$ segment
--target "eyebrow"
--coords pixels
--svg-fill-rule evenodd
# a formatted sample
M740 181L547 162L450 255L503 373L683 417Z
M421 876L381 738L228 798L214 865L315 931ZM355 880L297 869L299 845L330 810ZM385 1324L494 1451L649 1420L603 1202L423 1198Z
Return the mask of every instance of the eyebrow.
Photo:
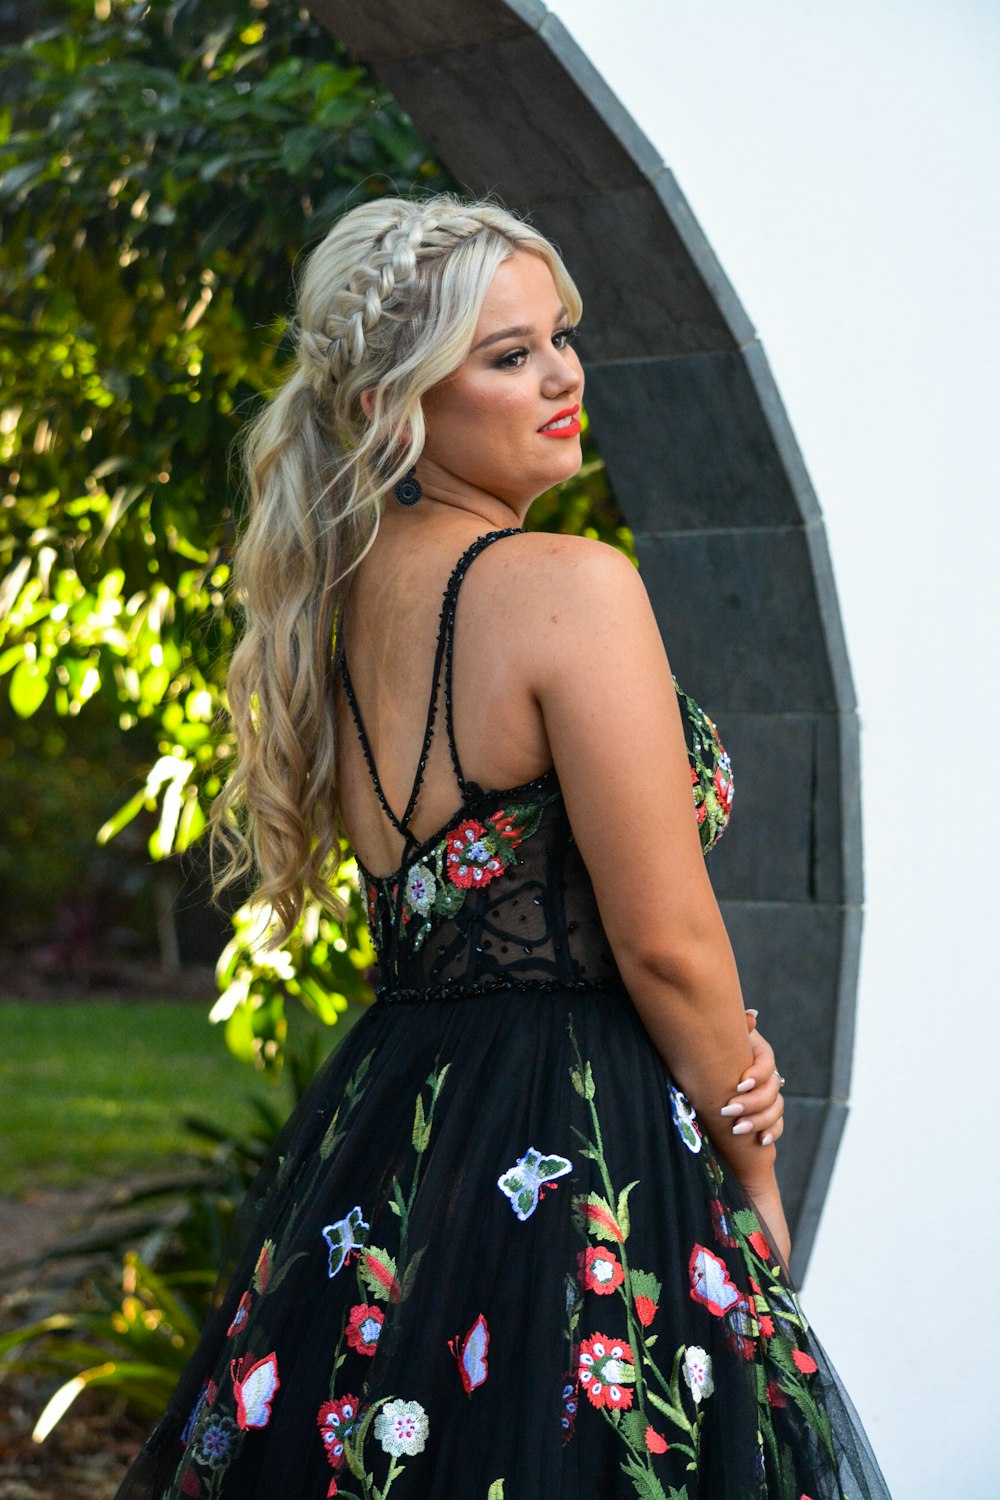
M482 348L512 337L529 337L535 332L534 328L530 326L513 326L489 335L474 346L471 352L475 352ZM562 305L553 322L557 323L568 314L568 309Z

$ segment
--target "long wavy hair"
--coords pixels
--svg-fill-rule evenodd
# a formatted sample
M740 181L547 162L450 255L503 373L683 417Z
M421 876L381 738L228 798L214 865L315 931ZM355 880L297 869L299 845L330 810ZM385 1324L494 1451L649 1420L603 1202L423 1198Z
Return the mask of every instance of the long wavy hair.
M385 497L421 455L425 431L420 398L467 358L487 290L498 265L520 250L545 260L572 321L579 320L582 301L555 247L524 221L492 200L465 201L449 193L420 199L381 198L348 211L305 260L292 327L296 358L281 387L249 425L241 441L249 508L234 553L231 590L244 624L226 679L237 748L230 776L211 806L211 845L213 896L248 876L255 885L251 900L273 913L268 946L277 946L288 937L312 897L342 921L346 911L333 886L339 860L333 654L337 623L354 570L375 540ZM361 392L373 390L371 418L362 411Z

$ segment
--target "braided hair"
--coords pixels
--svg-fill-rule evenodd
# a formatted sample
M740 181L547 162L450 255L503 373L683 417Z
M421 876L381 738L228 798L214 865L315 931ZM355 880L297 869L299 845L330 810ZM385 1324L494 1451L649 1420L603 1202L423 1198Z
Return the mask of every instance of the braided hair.
M270 910L272 948L288 937L311 897L342 920L346 910L333 885L339 859L332 656L336 624L354 570L374 541L386 496L420 456L425 438L421 396L460 366L468 354L485 295L497 267L518 250L544 258L573 321L580 317L581 299L555 248L524 221L495 202L441 194L422 199L380 198L356 207L340 219L306 259L291 327L296 357L283 384L250 424L241 443L249 504L233 561L232 589L245 624L230 664L226 687L237 743L232 772L212 806L211 843L214 895L248 875L255 879L254 902ZM374 392L370 417L360 401L365 390Z

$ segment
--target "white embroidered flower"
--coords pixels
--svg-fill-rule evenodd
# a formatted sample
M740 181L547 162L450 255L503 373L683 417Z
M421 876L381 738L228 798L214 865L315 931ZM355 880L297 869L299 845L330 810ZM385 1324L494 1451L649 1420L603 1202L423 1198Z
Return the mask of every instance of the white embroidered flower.
M410 905L422 916L426 915L432 907L436 893L436 879L427 865L419 864L410 869L406 883L406 894Z
M694 1154L698 1154L702 1147L702 1138L695 1111L683 1093L671 1084L669 1092L672 1114L678 1131L687 1148Z
M684 1378L689 1387L694 1401L698 1403L712 1394L714 1390L711 1358L704 1349L697 1346L689 1346L685 1353L683 1372Z
M381 1408L375 1417L374 1432L384 1451L392 1456L415 1455L424 1450L429 1428L428 1417L423 1407L416 1401L392 1400Z

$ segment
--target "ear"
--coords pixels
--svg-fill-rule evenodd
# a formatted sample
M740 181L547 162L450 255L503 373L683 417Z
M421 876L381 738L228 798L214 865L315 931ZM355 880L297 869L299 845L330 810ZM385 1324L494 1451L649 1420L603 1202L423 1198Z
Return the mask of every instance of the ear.
M374 403L374 387L363 389L360 395L360 403L366 417L371 421Z

